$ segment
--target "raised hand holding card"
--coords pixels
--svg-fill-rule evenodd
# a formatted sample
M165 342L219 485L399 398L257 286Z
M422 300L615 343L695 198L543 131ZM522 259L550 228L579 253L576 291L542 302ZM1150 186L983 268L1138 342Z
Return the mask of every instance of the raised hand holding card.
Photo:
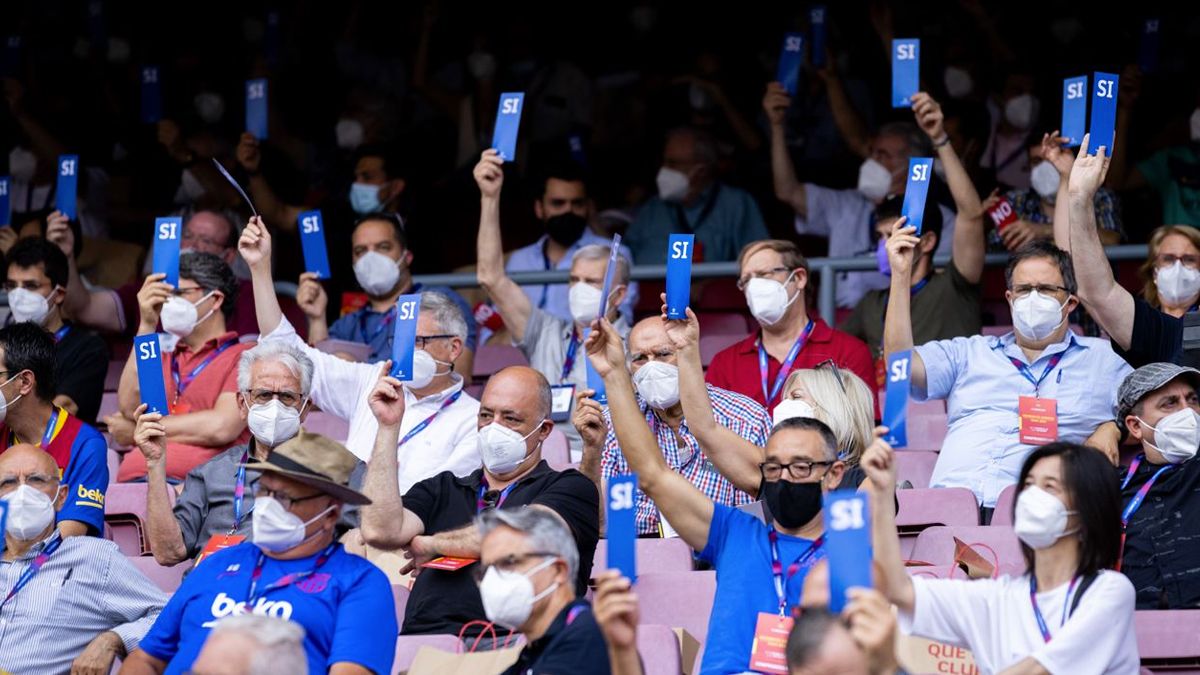
M500 101L493 134L492 148L496 150L501 158L506 162L515 160L518 133L523 105L524 92L510 92L500 94Z
M666 290L667 309L666 314L668 319L687 319L686 312L690 301L692 260L694 251L694 234L673 234L669 236L667 257Z
M76 206L77 186L79 166L79 155L61 155L58 159L58 167L55 200L56 209L66 215L69 220L76 220L78 215Z
M133 346L136 362L141 402L147 405L146 412L168 415L170 411L166 393L160 341L158 334L149 334L135 337Z
M420 294L409 294L398 297L396 305L393 336L391 376L403 382L411 381L413 377L413 361L415 348L416 328L419 314Z
M328 259L322 215L318 209L301 213L298 218L300 226L300 235L305 266L305 271L315 273L321 279L331 279L331 274Z
M1077 147L1081 142L1086 130L1088 77L1084 75L1063 80L1063 105L1061 123L1061 135L1068 139L1067 147Z
M638 489L637 473L612 477L607 486L607 561L608 568L617 570L625 577L631 580L637 579L636 553L636 496Z

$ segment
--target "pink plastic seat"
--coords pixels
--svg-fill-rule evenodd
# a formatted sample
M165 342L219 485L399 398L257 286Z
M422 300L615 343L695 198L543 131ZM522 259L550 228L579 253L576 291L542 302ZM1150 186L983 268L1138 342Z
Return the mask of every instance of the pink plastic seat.
M644 675L678 675L682 672L680 646L673 630L668 626L639 624L637 631L637 649L642 659Z
M919 561L936 566L954 565L954 537L977 549L984 558L998 564L1001 571L1018 574L1024 571L1025 565L1020 543L1010 527L998 526L948 527L936 526L925 529L919 534L908 558L914 561Z
M406 607L410 594L410 590L406 586L393 584L392 589L396 615L398 626L402 627L406 613Z
M1139 654L1143 664L1153 672L1200 673L1200 610L1143 610L1135 612L1134 622Z
M930 414L911 416L907 419L907 437L908 443L907 448L925 450L941 449L944 440L948 431L948 418L944 413L940 415Z
M928 527L938 525L954 525L973 526L979 524L977 503L973 493L963 488L928 488L897 490L899 505L897 516L902 556L909 556L916 541L916 534Z
M395 657L392 671L392 675L398 675L407 671L411 665L421 647L426 646L446 652L461 653L461 643L455 635L402 635L397 637Z
M1013 509L1016 496L1016 485L1014 484L1004 488L999 495L996 502L991 522L991 525L1004 526L1013 526Z
M897 473L898 481L902 482L906 480L910 482L913 488L928 488L930 479L938 457L938 452L926 450L897 450L895 454L897 465Z
M740 313L726 312L697 312L697 318L703 335L736 335L739 339L744 338L750 329L746 315Z
M477 378L485 378L507 367L515 365L528 365L528 361L524 355L518 348L508 345L483 345L478 348L475 354L473 365L473 375Z
M560 471L570 466L571 462L569 447L569 443L565 435L559 428L555 427L542 443L542 457L553 470Z
M693 570L692 550L682 539L676 538L661 539L647 538L635 540L638 570L652 573L689 572ZM609 568L607 564L607 539L600 539L597 543L591 575L596 576Z
M105 522L111 530L111 540L118 545L123 554L130 556L138 556L149 552L149 544L145 536L147 516L146 506L148 485L144 483L111 483L107 489L105 497ZM167 489L168 499L173 506L175 499L175 490Z
M635 588L639 596L639 625L654 624L686 629L702 645L696 658L696 664L701 663L716 586L715 571L693 571L666 573L659 572L640 574Z
M134 566L166 593L171 594L178 589L186 572L192 568L192 561L188 560L172 566L163 566L157 563L152 556L132 556L127 558Z
M313 411L308 414L303 423L303 427L306 431L322 435L339 442L345 441L348 435L348 421L323 411Z
M741 334L705 334L700 337L699 347L701 352L702 364L706 369L715 356L715 355L746 337L744 332Z

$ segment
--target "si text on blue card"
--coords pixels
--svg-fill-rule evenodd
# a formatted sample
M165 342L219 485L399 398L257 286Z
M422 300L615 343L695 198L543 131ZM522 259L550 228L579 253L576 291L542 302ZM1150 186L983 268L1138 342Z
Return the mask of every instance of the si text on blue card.
M2 176L0 179L0 227L4 227L11 226L11 176Z
M1075 147L1080 145L1086 130L1087 108L1087 93L1088 77L1084 75L1063 80L1063 104L1060 134L1067 139L1067 147Z
M636 559L636 497L638 489L638 479L636 474L616 476L609 480L607 488L607 565L609 569L617 570L625 577L631 580L637 580Z
M143 123L156 123L162 118L162 107L161 86L159 78L160 72L158 66L144 66L141 70L141 119Z
M515 160L518 133L523 105L524 92L510 92L501 94L493 135L492 148L498 151L500 158L506 162Z
M919 89L920 39L895 39L892 45L892 108L901 108L911 106L911 98Z
M925 158L915 157L909 159L909 166L906 187L902 209L902 215L908 218L908 224L916 228L916 235L920 236L923 225L923 218L931 176L933 172L933 158Z
M258 139L263 140L268 137L268 113L267 100L268 84L265 78L247 80L246 87L246 130Z
M784 38L777 69L777 79L782 85L785 91L791 96L795 96L798 88L799 72L803 57L803 49L804 37L799 33L787 33Z
M58 165L55 204L56 209L66 215L69 220L77 220L76 200L79 163L78 155L61 155L58 159Z
M417 324L419 312L420 298L419 294L400 295L397 301L395 311L395 326L393 335L391 376L403 382L413 380L413 361Z
M1107 156L1111 156L1116 117L1119 77L1115 73L1094 72L1093 82L1088 154L1096 154L1101 146L1105 147Z
M668 244L666 281L666 314L668 319L686 319L686 310L690 301L691 281L691 272L694 249L694 234L670 234Z
M872 588L872 552L869 523L869 507L866 496L862 493L846 490L827 493L824 500L825 544L829 572L830 612L841 612L847 601L846 592L850 587Z
M907 446L906 417L909 394L911 351L903 351L890 354L887 359L887 378L883 424L889 431L884 440L894 447L899 448Z
M826 7L821 5L810 8L810 28L811 32L810 49L810 59L813 66L820 68L825 66L826 50Z
M141 401L147 405L147 412L169 415L159 334L150 334L135 337L133 346L136 362Z
M322 214L318 209L301 213L298 218L300 227L300 235L306 272L314 272L322 279L329 279L331 275L327 253Z
M178 287L179 279L179 266L181 239L182 221L180 217L155 218L155 236L152 267L152 272L166 274L165 282L174 287Z

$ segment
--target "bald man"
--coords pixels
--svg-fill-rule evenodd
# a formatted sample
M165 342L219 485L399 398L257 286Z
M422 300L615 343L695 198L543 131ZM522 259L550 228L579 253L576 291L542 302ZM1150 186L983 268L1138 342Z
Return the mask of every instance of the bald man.
M707 448L689 430L681 398L676 346L669 337L661 317L650 317L635 324L628 336L628 360L640 411L654 433L667 465L698 488L715 503L733 506L749 503L759 489L761 453L749 453L747 448ZM717 423L744 438L757 448L765 446L772 427L771 419L764 407L746 396L711 385L705 385L711 414ZM583 415L592 408L594 417L603 415L603 427L583 425L578 426L585 443L585 460L581 466L590 473L595 464L586 460L600 451L599 475L590 475L598 483L631 472L612 428L610 413L591 400L581 400L577 408ZM675 536L673 530L644 492L638 491L636 503L636 519L639 536Z
M5 527L5 549L0 565L0 625L0 671L16 673L108 673L115 657L123 657L134 650L156 619L168 598L126 559L111 541L93 537L64 537L55 527L56 514L72 496L59 481L56 459L36 446L18 443L0 455L0 500L7 502L8 512ZM35 560L43 555L45 561L35 570Z
M541 459L541 445L555 424L550 420L551 394L548 382L539 372L527 367L509 367L492 376L482 394L478 416L479 450L483 467L460 479L448 470L416 484L401 497L399 490L396 446L405 411L401 384L391 377L381 377L370 397L370 408L380 424L363 488L372 503L362 509L362 534L369 545L388 550L403 549L410 562L400 573L413 569L420 572L413 586L401 634L458 634L467 622L487 619L474 577L481 551L481 537L473 519L483 510L531 505L555 513L569 528L580 556L574 592L577 596L585 593L599 533L599 494L592 481L576 470L554 471ZM422 568L425 563L440 557L464 558L471 562L456 569Z

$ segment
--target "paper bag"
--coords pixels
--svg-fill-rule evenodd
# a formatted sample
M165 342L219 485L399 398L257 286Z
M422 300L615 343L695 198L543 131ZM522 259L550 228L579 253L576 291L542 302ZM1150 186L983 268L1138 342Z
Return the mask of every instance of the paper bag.
M901 667L908 673L913 675L943 673L952 673L962 675L976 675L980 672L975 663L972 653L966 649L914 636L898 635L896 643L896 656Z
M983 557L972 545L967 544L955 537L953 539L955 546L954 563L965 572L970 579L978 579L995 578L997 571L997 565Z
M680 645L682 675L693 675L694 672L698 672L697 656L700 648L699 642L686 630L682 628L674 628L673 630Z
M504 671L517 661L522 646L513 647L491 651L481 651L460 654L447 652L426 646L419 649L408 671L408 675L494 675Z

